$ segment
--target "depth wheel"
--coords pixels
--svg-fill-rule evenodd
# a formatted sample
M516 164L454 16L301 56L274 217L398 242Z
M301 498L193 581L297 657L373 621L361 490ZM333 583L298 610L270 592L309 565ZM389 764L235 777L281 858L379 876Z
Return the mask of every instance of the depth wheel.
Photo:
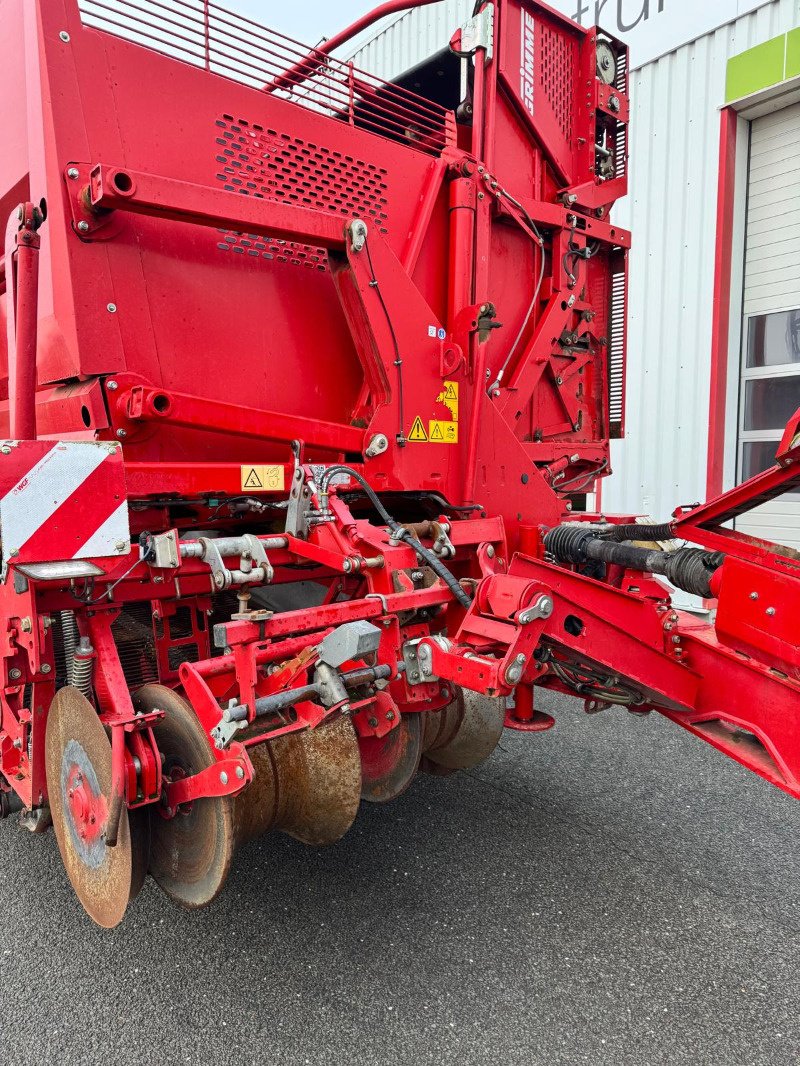
M150 821L151 844L149 872L166 894L174 901L187 908L198 908L209 904L221 890L228 876L236 842L234 800L230 797L205 797L180 809L174 817L166 818L156 807L152 810ZM162 710L165 716L153 726L156 743L163 758L163 771L166 779L174 775L191 776L216 763L213 747L189 702L168 687L149 683L133 695L134 707L144 712Z
M105 835L111 794L112 762L111 743L94 707L77 688L66 686L55 695L49 711L45 737L45 765L50 808L57 841L67 875L82 906L97 924L112 929L122 920L129 902L141 888L147 867L148 833L145 812L121 810L117 843L113 848L106 844Z

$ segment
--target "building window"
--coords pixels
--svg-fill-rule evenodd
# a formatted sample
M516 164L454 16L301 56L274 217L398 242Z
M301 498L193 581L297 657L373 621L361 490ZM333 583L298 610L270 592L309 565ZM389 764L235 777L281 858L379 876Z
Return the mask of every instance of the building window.
M800 309L750 316L745 321L745 347L743 362L740 416L739 480L743 481L774 465L776 451L788 420L800 406Z

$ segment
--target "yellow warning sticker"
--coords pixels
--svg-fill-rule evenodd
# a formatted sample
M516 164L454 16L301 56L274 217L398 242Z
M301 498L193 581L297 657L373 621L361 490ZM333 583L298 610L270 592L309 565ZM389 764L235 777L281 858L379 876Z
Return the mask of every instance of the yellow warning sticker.
M414 420L412 427L408 436L408 441L419 442L428 442L428 436L421 419L418 415Z
M428 432L430 441L439 443L454 444L458 444L458 425L456 421L429 420Z
M449 409L453 422L458 422L459 412L459 383L454 381L444 381L442 390L437 397L437 402L444 404Z
M261 492L280 491L285 488L285 472L283 465L241 465L241 490L248 492Z

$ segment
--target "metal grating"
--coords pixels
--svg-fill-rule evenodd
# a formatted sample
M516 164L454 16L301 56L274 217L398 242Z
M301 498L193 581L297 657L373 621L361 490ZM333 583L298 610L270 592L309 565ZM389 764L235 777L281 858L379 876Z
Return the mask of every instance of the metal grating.
M215 177L228 191L317 210L325 210L347 217L363 217L371 220L382 234L388 234L386 170L372 163L229 114L216 120L215 154ZM218 249L318 270L328 269L325 251L310 246L222 230Z
M540 21L539 27L540 41L540 84L550 103L557 122L565 138L571 142L573 125L572 116L574 88L574 77L577 54L576 42L564 33Z
M306 46L207 0L78 0L84 25L125 39L345 123L400 142L418 151L437 156L455 137L446 109L399 86L392 85L347 63Z
M612 272L610 309L609 316L608 356L609 428L609 438L620 439L624 434L626 335L627 303L627 274L624 253L620 251L620 267Z
M627 174L628 158L628 125L619 121L616 125L614 147L615 177L623 177ZM614 86L617 91L628 96L628 54L626 50L617 53L617 69Z

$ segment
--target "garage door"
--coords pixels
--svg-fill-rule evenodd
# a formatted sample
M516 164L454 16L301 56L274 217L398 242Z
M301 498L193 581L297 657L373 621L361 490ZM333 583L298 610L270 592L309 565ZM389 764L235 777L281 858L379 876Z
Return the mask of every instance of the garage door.
M751 122L743 311L744 315L742 369L739 409L739 480L743 480L773 465L776 448L789 417L800 407L800 103ZM737 529L800 550L800 494L792 493L766 504L737 520Z

